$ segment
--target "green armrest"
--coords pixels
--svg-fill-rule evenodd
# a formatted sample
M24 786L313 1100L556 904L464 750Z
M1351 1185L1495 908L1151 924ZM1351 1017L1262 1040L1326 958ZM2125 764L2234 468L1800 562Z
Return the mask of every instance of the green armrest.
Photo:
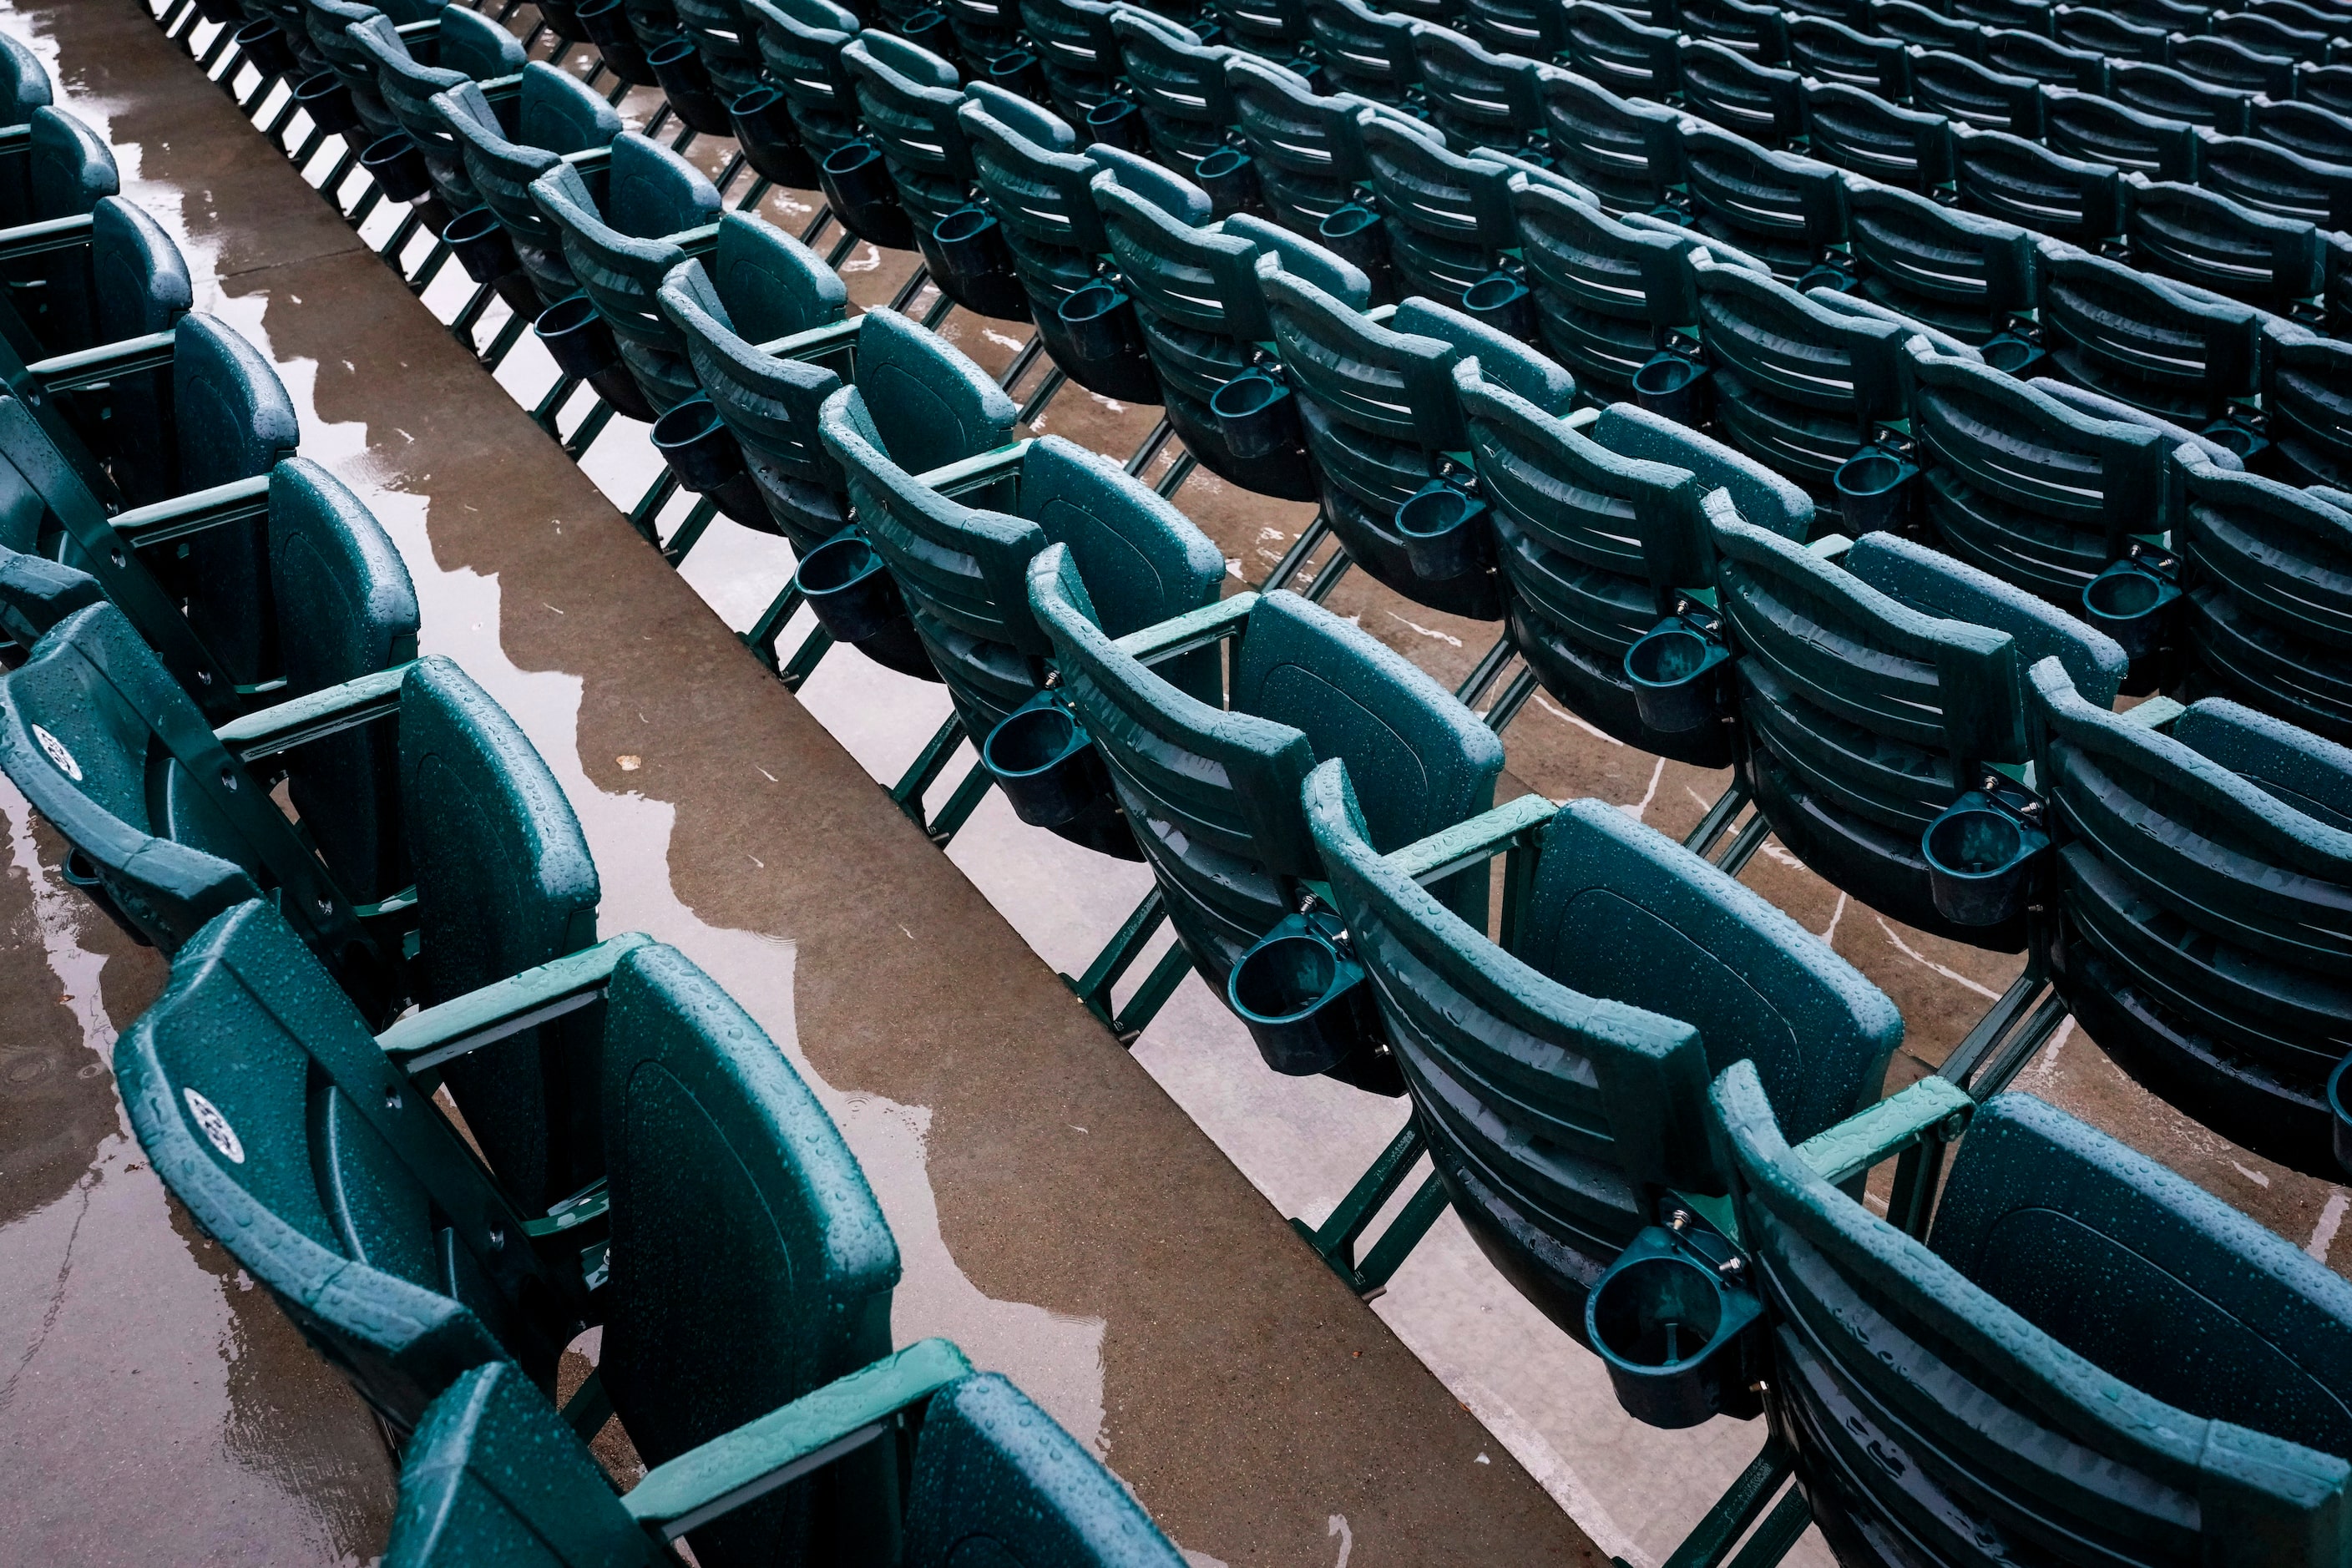
M270 475L262 474L118 513L110 521L117 536L133 548L146 548L236 523L268 518Z
M1932 1131L1947 1142L1958 1138L1976 1105L1966 1090L1940 1076L1931 1076L1829 1128L1801 1144L1796 1152L1832 1184L1840 1184L1904 1150Z
M971 1372L970 1363L951 1342L934 1337L916 1343L650 1470L621 1501L635 1520L666 1543L888 1433L892 1418Z
M653 941L642 932L622 934L403 1018L376 1037L377 1045L406 1071L416 1075L533 1026L592 1005L603 995L620 958Z
M1549 824L1559 809L1557 803L1532 792L1400 849L1386 858L1391 865L1423 886L1490 858L1496 853Z
M2167 696L2151 696L2118 716L2123 723L2153 731L2161 731L2187 711L2186 706L2176 700Z
M0 156L25 154L30 151L29 122L0 126Z
M1238 634L1261 595L1249 590L1136 632L1117 640L1114 646L1121 652L1147 665L1160 663Z
M1853 548L1855 541L1842 533L1832 532L1811 541L1804 546L1811 552L1824 559L1835 561Z
M215 731L216 739L242 761L250 763L388 716L399 709L401 684L411 665L404 664L247 714Z
M26 370L49 394L97 385L135 372L166 368L173 364L176 334L172 331L165 331L33 362Z
M404 41L413 43L422 39L437 38L441 25L436 17L412 23L396 25L395 30Z
M26 224L0 231L0 260L20 259L53 251L74 248L88 244L94 221L89 215L79 215Z
M814 361L854 346L858 337L860 322L852 317L758 344L759 352L782 359Z
M991 484L1017 468L1034 442L1026 439L919 474L915 479L942 495L953 495Z
M714 254L718 246L719 225L714 223L672 235L670 238L688 258L706 257Z
M477 81L476 85L487 102L495 106L520 99L522 77L519 74Z
M611 152L608 144L562 154L562 161L570 164L584 175L609 169Z

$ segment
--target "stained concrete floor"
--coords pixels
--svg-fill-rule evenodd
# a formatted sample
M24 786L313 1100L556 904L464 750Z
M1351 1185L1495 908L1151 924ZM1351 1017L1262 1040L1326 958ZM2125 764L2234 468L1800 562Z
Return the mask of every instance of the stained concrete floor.
M522 416L552 372L528 342L490 383L440 331L466 293L454 268L418 304L128 0L8 6L80 112L118 145L126 193L178 235L199 277L198 300L269 353L303 410L303 447L368 496L418 579L427 650L456 656L523 723L580 811L604 879L604 930L644 929L678 944L744 1001L817 1087L872 1176L908 1260L896 1318L901 1339L944 1331L1018 1381L1116 1468L1196 1563L1334 1563L1661 1560L1761 1439L1750 1424L1661 1434L1620 1415L1596 1363L1508 1289L1448 1215L1367 1312L1290 1237L1284 1215L1320 1219L1404 1118L1402 1104L1269 1073L1207 988L1189 979L1128 1058L1067 998L1050 971L1079 969L1149 886L1146 875L1024 827L992 796L942 858L866 782L894 777L946 711L940 691L837 651L793 700L724 633L748 624L792 570L779 543L720 521L673 574L618 516L658 469L642 427L618 422L576 468ZM364 1561L382 1542L393 1473L371 1422L263 1298L163 1197L122 1125L105 1062L113 1037L160 984L161 970L57 880L55 837L4 784L11 862L0 879L0 1527L30 1561ZM2137 1089L2082 1032L2063 1029L2018 1082L2125 1138L2329 1261L2347 1194L2230 1146ZM1744 879L1833 945L1902 1006L1908 1032L1889 1089L1933 1068L2018 964L1906 929L1843 897L1769 842ZM1726 780L1610 742L1539 696L1505 734L1510 768L1499 793L1606 798L1671 836L1686 831ZM1328 602L1449 684L1468 672L1495 629L1418 608L1352 573ZM1176 500L1227 553L1234 590L1262 574L1312 514L1194 474ZM1066 389L1035 425L1124 459L1155 414ZM860 245L841 268L858 308L892 299L914 258ZM953 312L941 329L991 371L1009 363L1029 329ZM773 192L761 210L795 229L814 211L810 195ZM706 140L688 153L715 172L731 147ZM640 125L656 101L637 92L621 106Z

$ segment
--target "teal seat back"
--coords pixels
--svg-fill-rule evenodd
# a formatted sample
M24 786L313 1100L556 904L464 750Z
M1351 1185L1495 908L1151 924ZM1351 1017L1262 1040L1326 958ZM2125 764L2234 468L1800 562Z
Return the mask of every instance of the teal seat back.
M1324 217L1353 199L1355 184L1367 170L1357 119L1372 102L1350 94L1319 96L1304 79L1271 60L1237 51L1225 60L1225 82L1237 117L1235 125L1251 151L1262 195L1273 221L1297 233L1312 234Z
M93 208L90 257L93 289L93 344L170 331L193 306L193 287L188 268L175 243L144 210L119 197L105 197ZM105 391L105 425L118 485L134 477L169 473L172 372L159 369L117 376Z
M285 699L302 696L415 659L420 612L412 579L394 545L364 503L325 469L299 456L279 463L270 475L268 543L272 595L278 610ZM300 746L286 755L290 797L320 854L352 898L373 902L401 890L411 879L404 836L399 828L396 728L381 721Z
M481 1173L448 1121L391 1065L348 1000L271 908L248 900L206 924L178 954L169 985L117 1045L116 1070L130 1122L158 1174L200 1226L274 1296L314 1346L398 1433L407 1432L439 1392L467 1368L509 1356L548 1386L570 1326L554 1304L571 1299L559 1290L538 1314L520 1304L530 1287L547 1288L526 1246L492 1246L493 1232L520 1237L520 1219Z
M683 260L665 278L656 304L683 341L696 379L738 440L772 519L800 553L814 548L846 523L840 475L815 433L822 401L842 384L839 370L850 358L846 348L814 362L766 352L761 345L841 320L846 293L838 277L801 242L753 215L730 212L720 220L717 248L710 258Z
M1224 574L1223 556L1182 514L1118 467L1057 437L1041 437L1028 447L1016 470L973 497L986 507L940 495L898 464L869 416L862 385L834 394L822 411L824 442L846 471L856 520L887 563L910 608L915 624L971 734L981 736L1039 689L1049 643L1030 613L1024 574L1029 560L1052 542L1068 543L1106 623L1125 634L1213 602Z
M190 313L175 325L173 371L173 466L167 480L152 475L122 474L125 494L143 502L265 475L295 449L299 437L297 411L269 361L236 331L208 314ZM245 685L268 679L280 658L268 563L266 524L257 519L205 531L189 541L174 567L185 585L190 624L236 682Z
M562 249L560 235L531 197L531 184L559 163L562 154L609 146L623 130L617 113L576 77L539 60L523 67L513 130L503 125L478 88L469 82L451 89L434 99L435 107L458 146L467 178L509 235L541 300L551 304L579 289ZM592 198L604 186L602 170L584 179Z
M1705 241L1688 233L1612 217L1591 202L1575 198L1553 186L1522 182L1508 191L1528 286L1534 294L1541 344L1593 395L1630 398L1633 376L1662 344L1665 332L1697 321L1697 307L1685 258Z
M1698 765L1721 766L1730 759L1723 727L1671 735L1643 725L1623 665L1625 651L1675 607L1680 594L1712 583L1711 552L1706 542L1702 481L1686 468L1613 452L1591 437L1600 416L1581 413L1561 420L1487 377L1479 361L1464 361L1453 369L1482 494L1490 507L1512 640L1548 690L1573 713L1620 741Z
M2177 738L2158 733L2084 702L2054 660L2031 669L2036 778L2053 803L2050 820L2070 942L2062 989L2084 1026L2124 1067L2197 1119L2252 1148L2309 1171L2333 1170L2324 1080L2352 1044L2352 834L2341 823L2342 803L2352 787L2352 752L2283 725L2233 745L2229 732L2252 731L2232 704L2215 704ZM2297 797L2326 807L2318 817L2299 810ZM2252 777L2234 771L2240 759L2253 764Z
M1963 1275L2084 1359L2128 1377L2141 1392L2203 1418L2226 1421L2333 1455L2352 1454L2352 1285L2279 1236L2160 1164L2027 1093L1998 1095L1974 1115L1936 1215L1929 1245ZM2153 1353L2152 1332L2179 1353Z
M742 0L745 18L756 31L759 52L770 76L786 97L794 126L812 153L821 157L856 137L857 111L853 83L841 59L842 48L860 32L862 25L857 14L829 0Z
M436 656L418 662L402 683L399 717L400 812L417 882L419 949L412 981L416 999L428 1006L593 943L600 879L576 816L546 763L513 721L453 662ZM537 1211L576 1191L604 1169L593 1076L578 1069L595 1031L593 1009L518 1033L450 1064L446 1075L480 1148L509 1189Z
M2277 318L2265 322L2263 350L2264 409L2280 475L2294 483L2352 490L2352 342L2322 335Z
M1118 40L1124 78L1134 92L1147 133L1158 160L1171 169L1188 169L1217 148L1225 130L1237 121L1223 66L1234 52L1230 47L1203 45L1197 31L1134 5L1117 5L1109 19L1111 33Z
M868 29L841 49L841 58L854 82L856 100L867 134L884 154L899 199L919 233L927 234L947 212L962 205L974 174L968 140L957 115L965 99L955 67L937 54L885 32Z
M467 175L459 144L434 100L440 95L473 81L511 77L525 70L526 58L517 38L487 17L458 5L442 11L435 64L415 59L390 20L380 16L349 29L350 40L374 62L376 89L388 111L423 154L438 196L453 209L461 212L482 204L482 195Z
M2225 691L2339 742L2352 740L2352 499L2332 503L2317 491L2222 468L2193 447L2176 447L2168 467L2173 543L2189 563L2188 638L2198 662Z
M979 1372L941 1389L928 1405L914 1465L905 1568L959 1568L982 1563L999 1568L1177 1568L1187 1562L1117 1478L1002 1374Z
M866 417L880 437L882 451L908 474L917 474L980 455L1009 443L1019 409L993 380L950 342L894 311L870 310L860 315L854 373Z
M2042 275L2042 318L2053 360L2068 380L2158 414L2196 425L2222 414L2230 399L2252 395L2258 380L2262 311L2187 285L2172 283L2054 240L2043 239L2039 247Z
M2305 816L2329 826L2352 831L2352 751L2270 715L2221 698L2208 698L2190 706L2169 727L2170 737Z
M1297 882L1321 873L1301 807L1300 785L1318 758L1342 757L1358 778L1374 843L1391 850L1486 809L1502 763L1499 742L1425 674L1357 628L1293 594L1269 594L1249 610L1229 692L1221 692L1214 663L1148 667L1118 647L1094 611L1069 554L1049 550L1030 567L1030 604L1051 639L1065 697L1100 747L1134 832L1153 867L1177 930L1200 971L1220 991L1239 955L1295 909ZM1484 873L1444 887L1446 901L1483 925L1486 897Z
M114 158L104 139L77 118L57 108L34 108L29 116L29 144L26 155L26 221L46 221L90 214L100 200L119 194L120 179ZM63 353L93 342L94 302L88 255L77 246L8 264L9 276L38 284L30 300L16 290L18 309L36 342L49 353ZM27 345L19 345L27 358L36 357Z
M461 5L443 5L436 15L438 26L436 64L443 69L453 70L477 81L505 78L520 72L527 58L519 38L488 16Z
M2227 1325L2224 1310L2188 1310L2180 1276L2211 1279L2243 1310L2288 1302L2296 1285L2318 1283L2270 1246L2228 1256L2251 1238L2181 1193L2137 1156L2076 1126L2067 1139L2104 1168L2099 1181L2045 1144L2026 1158L2006 1157L2000 1142L2061 1123L2059 1112L1994 1107L1978 1112L1995 1153L1981 1168L2001 1239L2015 1237L2014 1263L2041 1266L2029 1281L2000 1258L1984 1258L1986 1274L2023 1295L2021 1308L1885 1221L1822 1179L1782 1135L1753 1068L1742 1063L1720 1077L1711 1092L1727 1163L1734 1171L1742 1240L1774 1317L1776 1430L1788 1434L1812 1516L1843 1562L1895 1561L1879 1543L1897 1540L1946 1563L2030 1559L2224 1564L2331 1564L2352 1552L2346 1460L2165 1400L2137 1384L2191 1381L2210 1353L2204 1332L2224 1331L2210 1354L2243 1353L2262 1334ZM2132 1345L2125 1366L2105 1368L2037 1326L2035 1312L2070 1291L2077 1308L2074 1338ZM1976 1179L1961 1183L1974 1152L1965 1148L1942 1202L1968 1213ZM2137 1258L2121 1256L2131 1237L2161 1237L2194 1250ZM2011 1170L2065 1183L2034 1187L2032 1208L2005 1179ZM2341 1337L2340 1280L2322 1297ZM2266 1278L2269 1263L2290 1266L2287 1279ZM2298 1344L2288 1353L2322 1355L2321 1346Z
M1076 151L1077 138L1070 126L1051 111L982 83L971 88L956 114L971 150L975 181L1007 233L1047 248L1097 254L1107 247L1089 190L1099 165ZM1023 248L1013 249L1016 265L1023 259Z
M1742 521L1800 543L1809 537L1816 523L1813 503L1796 484L1750 457L1632 403L1620 401L1604 408L1590 431L1597 444L1625 458L1662 463L1693 472L1706 490L1725 489Z
M12 36L0 36L0 125L26 124L35 110L51 104L54 91L45 67L27 45ZM20 160L11 160L8 168L0 169L0 226L12 226L29 221L29 171Z
M648 946L621 959L606 1003L602 1098L614 1224L599 1372L633 1443L648 1464L660 1464L889 1353L891 1294L900 1274L898 1249L866 1181L834 1123L772 1041L720 987L674 949ZM897 1540L896 1455L882 1442L696 1533L695 1551L705 1563L890 1560Z
M1375 849L1343 763L1324 763L1307 782L1307 815L1339 909L1370 976L1442 1179L1479 1245L1528 1298L1580 1342L1588 1287L1675 1193L1722 1195L1727 1181L1707 1143L1706 1089L1711 1072L1750 1058L1790 1120L1816 1131L1873 1101L1903 1026L1895 1005L1822 942L1734 879L1602 801L1566 803L1542 831L1535 876L1507 916L1507 947L1445 907Z

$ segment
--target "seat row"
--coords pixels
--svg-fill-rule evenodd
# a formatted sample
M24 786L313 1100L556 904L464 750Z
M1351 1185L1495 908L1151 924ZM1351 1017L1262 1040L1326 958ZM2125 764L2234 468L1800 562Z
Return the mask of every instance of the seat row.
M2330 1344L2348 1321L2341 1282L2291 1247L2031 1096L1996 1094L2065 1005L2025 994L1921 1088L1876 1102L1901 1021L1865 981L1723 872L1599 803L1488 805L1502 759L1490 730L1416 669L1307 599L1283 592L1219 600L1215 551L1145 485L1054 437L1011 444L1012 400L947 344L885 310L829 328L838 282L789 237L736 214L663 276L664 316L710 334L685 361L723 411L730 378L795 375L794 335L833 362L817 409L818 443L842 477L850 531L803 542L803 586L889 658L931 666L1024 817L1151 862L1158 890L1116 947L1163 917L1274 1066L1412 1096L1413 1124L1313 1240L1361 1289L1383 1279L1448 1200L1509 1277L1606 1363L1629 1410L1664 1426L1772 1407L1776 1439L1704 1528L1712 1563L1769 1510L1750 1560L1769 1560L1815 1518L1851 1561L1879 1561L1897 1531L1960 1561L2062 1537L2139 1561L2246 1546L2251 1560L2336 1562L2344 1556L2333 1370L2246 1384L2145 1370L2151 1307L2189 1279L2231 1296L2229 1320L2172 1318L2167 1369L2282 1313ZM1894 715L1945 714L1915 753L1980 798L1937 816L1960 893L2007 898L2046 875L2087 913L2119 893L2124 921L2067 926L2065 985L2100 972L2120 1014L2178 998L2182 952L2211 953L2208 933L2179 938L2181 903L2246 907L2175 859L2144 864L2110 829L2193 795L2307 872L2344 867L2352 758L2226 701L2106 712L2126 662L2113 642L1968 567L1884 533L1809 551L1811 502L1786 481L1690 429L1622 405L1567 422L1565 380L1486 336L1445 368L1465 401L1517 437L1570 449L1632 510L1654 493L1689 523L1659 542L1705 557L1708 593L1660 630L1727 650L1696 657L1743 704L1779 699L1776 755L1830 769L1878 691ZM1243 263L1267 300L1287 258L1368 299L1362 274L1285 236ZM1360 1262L1357 1244L1426 1145L1438 1173ZM2326 1038L2325 987L2288 982L2282 1040ZM2068 1272L2083 1244L2018 1231L2053 1211L2101 1237L2108 1269ZM2078 1452L2130 1475L2147 1505L2119 1510L2081 1483ZM1900 1154L1892 1223L1856 1202L1855 1178ZM739 314L782 330L724 356L708 348ZM752 468L788 443L774 427L738 443ZM1892 1379L1877 1346L1891 1332L1916 1349ZM2116 978L2118 945L2169 992ZM2065 776L2048 808L2015 785ZM2258 1451L2264 1481L2222 1487ZM1943 1142L1976 1128L1940 1182ZM1507 860L1494 921L1487 859ZM1454 314L1414 300L1408 326ZM1954 1406L2000 1417L1960 1431ZM1916 768L1882 749L1887 778Z
M182 255L152 217L118 196L106 143L57 108L30 51L0 36L24 208L0 234L0 255L37 259L36 276L10 276L0 326L8 356L0 424L8 547L0 553L0 624L16 646L0 687L0 768L68 841L64 876L173 964L165 993L125 1032L115 1064L133 1130L164 1183L381 1415L404 1451L389 1563L667 1561L681 1538L707 1563L798 1563L813 1551L936 1564L985 1539L1020 1561L1176 1564L1181 1560L1114 1479L1002 1377L978 1373L942 1340L890 1349L897 1248L853 1156L779 1048L686 956L635 933L597 940L597 868L562 788L516 724L451 660L417 657L419 605L398 552L360 499L299 454L295 409L268 361L224 324L197 312ZM614 1415L653 1469L622 1500L584 1447ZM556 1409L557 1357L591 1323L604 1327L595 1372Z
M1055 129L1041 110L982 87L957 110L985 171L1014 161L1086 186L1105 245L1139 303L1150 369L1212 365L1207 401L1261 387L1262 408L1297 407L1282 442L1233 475L1275 493L1320 495L1328 524L1372 573L1425 604L1506 620L1528 668L1488 718L1496 729L1538 683L1616 738L1706 766L1739 765L1727 811L1759 807L1726 854L1734 870L1769 829L1839 886L1912 924L2032 957L2021 994L1987 1021L1994 1041L2038 1016L2027 1005L2060 970L2057 928L2028 932L2014 906L1958 918L1937 905L1926 842L1988 764L2024 768L2024 664L1974 688L1990 723L1922 721L1899 685L1878 708L1853 700L1859 654L1790 677L1761 621L1743 630L1720 596L1720 542L1656 462L1731 489L1750 521L1797 544L1825 531L1808 495L1685 429L1622 406L1563 422L1575 384L1552 365L1464 315L1416 298L1383 322L1367 317L1361 272L1246 214L1208 227L1202 194L1139 160L1098 146L1089 161L1043 150L1011 128ZM1042 700L1045 647L996 555L1025 560L1081 515L1117 548L1081 567L1119 636L1207 603L1222 575L1216 552L1159 497L1061 441L1005 445L1017 410L967 362L887 311L842 325L840 282L803 247L749 215L715 216L716 191L681 160L639 137L608 142L643 236L615 231L576 170L551 155L533 195L545 247L531 281L548 295L579 279L616 344L599 387L663 416L675 467L735 518L790 538L803 570L754 633L761 642L804 600L835 637L906 672L947 679L957 714L900 787L919 798L964 734L991 755L1010 719ZM2015 639L2091 635L1967 570L1970 562L2121 633L2148 674L2164 650L2151 620L2186 618L2204 682L2320 724L2335 626L2274 584L2281 539L2307 541L2316 584L2347 518L2326 495L2243 475L2231 451L2069 384L2019 381L1977 363L1977 352L1823 290L1805 297L1687 241L1675 252L1735 445L1840 496L1852 532L1901 523L1907 493L1958 562L1923 552L1902 607L1985 622ZM2302 1110L2284 1119L2174 1087L2243 1140L2325 1169L2324 1049L2290 1072ZM1048 824L1082 844L1133 856L1136 837L1098 791ZM2074 678L2105 707L2126 675L2115 644L2078 640ZM1160 916L1147 906L1081 989L1097 1007ZM1843 445L1807 466L1791 458L1827 428L1818 407L1840 380L1853 388ZM1171 425L1218 470L1224 419L1187 413L1164 374ZM929 826L944 838L992 780L1022 772L976 767ZM1173 956L1112 1021L1131 1032L1184 971ZM1194 932L1187 946L1211 984L1223 988L1238 946ZM1851 600L1905 575L1885 565L1822 577ZM1018 542L982 544L976 508L1031 521ZM849 381L859 417L829 424L823 407ZM1103 363L1043 333L1083 382ZM2214 1024L2161 1028L2168 1060ZM1230 334L1223 367L1203 352L1205 316ZM1792 592L1825 625L1857 611L1812 604L1820 584ZM1196 244L1191 274L1165 263L1171 235ZM1015 275L1042 304L1054 279L1042 263ZM2175 511L2189 590L2168 576ZM1854 755L1854 727L1905 761ZM1054 199L1041 174L1015 234ZM1588 522L1559 498L1599 493ZM1175 275L1163 291L1145 288L1152 263ZM803 675L822 638L782 666ZM1779 667L1779 680L1754 690L1748 671ZM554 101L564 77L526 76ZM1902 412L1864 401L1895 387ZM481 189L496 170L467 152Z

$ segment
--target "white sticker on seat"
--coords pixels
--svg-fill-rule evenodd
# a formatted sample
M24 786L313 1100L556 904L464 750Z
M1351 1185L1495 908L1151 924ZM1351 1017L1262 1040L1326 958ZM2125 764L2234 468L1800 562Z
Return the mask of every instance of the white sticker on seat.
M184 1089L184 1095L191 1114L210 1142L221 1154L233 1163L244 1163L245 1155L241 1141L223 1113L205 1097L192 1088Z
M83 773L78 763L67 747L51 733L37 724L30 727L36 740L55 764L72 780L78 783L82 781Z

